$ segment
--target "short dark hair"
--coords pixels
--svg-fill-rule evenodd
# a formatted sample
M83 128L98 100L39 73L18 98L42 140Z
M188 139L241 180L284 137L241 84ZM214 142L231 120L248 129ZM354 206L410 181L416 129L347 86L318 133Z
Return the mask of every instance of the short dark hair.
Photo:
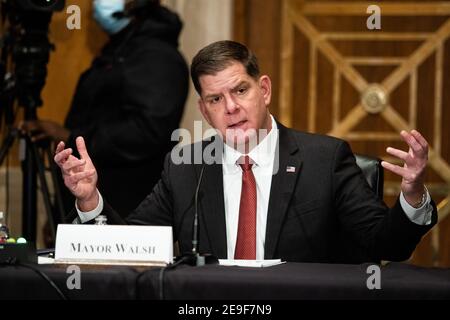
M247 74L256 79L259 77L260 72L256 56L244 45L235 41L225 40L212 43L199 51L193 59L190 70L193 83L196 90L201 95L201 87L199 81L200 76L205 75L214 75L228 67L234 62L242 63L246 70Z

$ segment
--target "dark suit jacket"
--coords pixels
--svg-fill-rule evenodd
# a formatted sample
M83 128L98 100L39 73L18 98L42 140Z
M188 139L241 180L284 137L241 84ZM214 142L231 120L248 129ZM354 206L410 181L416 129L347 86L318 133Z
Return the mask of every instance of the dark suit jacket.
M433 202L432 225L420 226L410 221L402 209L398 200L391 210L376 197L364 178L347 143L339 139L313 134L298 132L279 125L279 171L273 175L268 211L265 244L265 259L280 258L285 261L358 263L368 261L391 260L395 261L408 259L421 238L437 222L437 211ZM168 154L161 179L152 192L124 222L105 201L104 214L108 215L108 223L123 223L147 225L173 225L174 239L179 242L181 252L189 252L192 247L194 196L202 164L174 164ZM209 253L220 258L227 258L226 224L225 219L222 164L209 164L205 168L199 191L200 237L200 252ZM341 243L341 235L351 239L355 254ZM184 152L195 150L195 144L184 148ZM296 168L295 172L287 172L287 166ZM209 144L203 141L202 148Z

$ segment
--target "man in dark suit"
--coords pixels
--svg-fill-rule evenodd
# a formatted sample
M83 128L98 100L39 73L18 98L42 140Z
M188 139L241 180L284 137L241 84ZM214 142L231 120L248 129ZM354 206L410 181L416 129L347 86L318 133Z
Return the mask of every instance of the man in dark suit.
M166 157L162 178L151 193L124 222L104 200L96 189L97 175L81 136L76 140L81 159L74 157L71 149L64 149L63 142L58 145L54 159L62 169L66 185L77 198L78 222L87 223L101 213L108 215L108 223L164 225L173 226L174 239L178 241L182 252L190 252L195 208L195 191L198 186L198 205L200 217L199 252L212 254L220 258L253 259L279 258L288 261L329 262L354 262L407 259L423 235L437 222L436 208L424 184L424 174L427 161L428 146L426 141L416 130L400 133L409 147L409 152L388 148L387 152L406 162L403 167L383 162L384 167L402 176L401 193L396 204L390 209L376 197L366 182L347 143L335 138L299 132L284 127L271 116L268 110L271 98L271 81L267 75L260 75L256 57L244 45L231 41L220 41L203 48L192 61L191 76L199 97L199 107L204 117L218 133L211 141L204 141L175 150ZM360 261L352 261L344 257L342 246L338 240L340 234L346 234L366 256ZM194 161L199 158L197 152L201 153L203 161Z

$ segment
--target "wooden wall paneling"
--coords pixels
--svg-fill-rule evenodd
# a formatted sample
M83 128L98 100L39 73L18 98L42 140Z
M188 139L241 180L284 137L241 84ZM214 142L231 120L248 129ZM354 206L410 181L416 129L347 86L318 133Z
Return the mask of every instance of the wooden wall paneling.
M439 226L424 238L414 254L412 262L424 265L450 266L450 225L448 217L450 210L450 148L449 144L450 96L450 58L449 50L450 20L450 1L430 2L378 1L382 14L382 31L370 31L366 29L367 8L373 2L349 1L324 1L282 0L279 12L280 18L274 20L272 12L267 12L264 20L266 28L279 29L279 62L264 58L277 76L274 91L279 88L278 101L273 101L278 117L284 124L303 130L324 133L344 138L350 142L354 151L382 157L390 161L395 160L386 154L385 149L388 145L404 149L405 145L398 135L399 130L418 128L430 142L429 169L427 175L427 185L438 205L440 218ZM256 43L251 31L260 26L263 7L272 9L278 1L266 1L258 7L250 0L235 0L245 4L240 23L236 25L245 41L259 55L274 47L273 31L270 37L260 37ZM399 178L386 171L385 198L390 205L395 201L399 191ZM256 49L251 45L257 43Z
M44 104L39 110L39 118L51 119L62 124L69 109L73 94L79 77L90 65L92 60L107 40L107 35L98 26L92 18L92 0L67 0L66 7L75 4L79 6L81 10L81 29L69 30L66 26L66 20L68 15L65 11L54 13L50 27L50 40L55 44L56 50L52 52L48 66L48 74L45 87L42 92L42 96Z
M281 1L241 0L235 0L234 5L234 14L235 12L233 36L235 40L245 43L256 53L262 73L270 75L272 82L272 86L274 89L278 88L279 82L279 63L280 35ZM279 94L278 90L273 90L272 96L271 111L273 114L278 116L278 99ZM242 13L243 9L246 12Z

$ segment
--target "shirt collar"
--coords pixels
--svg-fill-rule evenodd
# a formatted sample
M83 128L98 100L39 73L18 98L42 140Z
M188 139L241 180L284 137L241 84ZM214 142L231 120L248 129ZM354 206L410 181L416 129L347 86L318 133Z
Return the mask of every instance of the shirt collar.
M270 166L273 161L276 149L276 146L278 138L278 128L274 118L270 115L272 124L271 129L265 138L254 148L250 151L248 155L252 160L255 165L261 167L266 167ZM238 167L236 163L239 158L244 155L235 149L224 143L223 163L225 168L231 170Z

